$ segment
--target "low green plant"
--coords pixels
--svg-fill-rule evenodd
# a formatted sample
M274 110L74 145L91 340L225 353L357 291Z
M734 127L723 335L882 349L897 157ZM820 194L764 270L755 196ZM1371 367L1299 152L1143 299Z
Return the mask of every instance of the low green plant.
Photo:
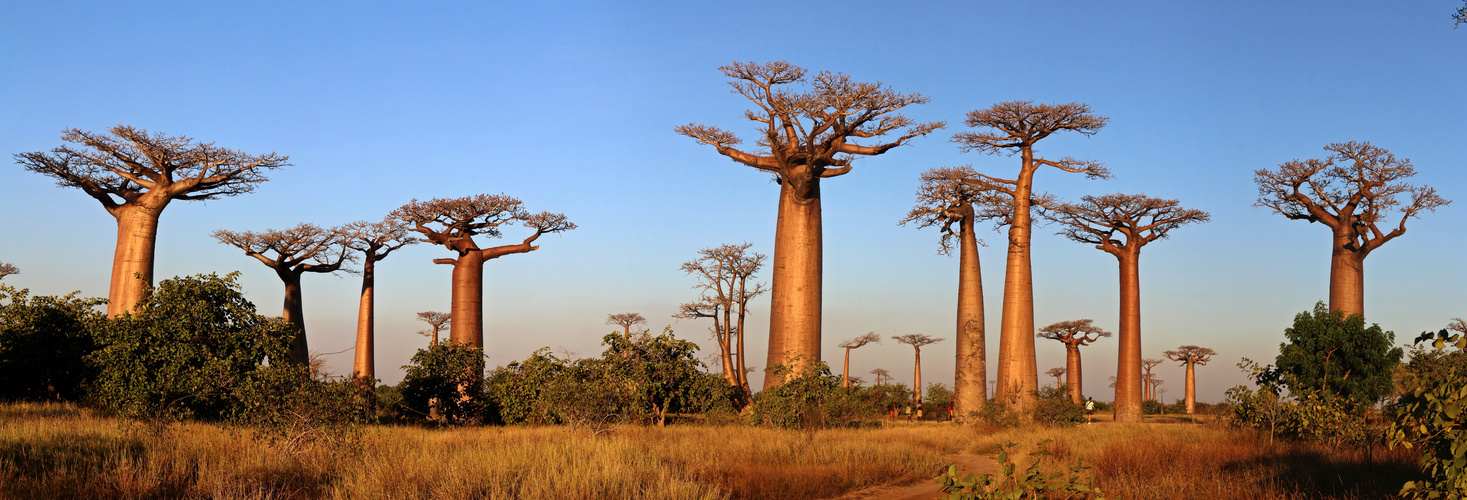
M0 381L0 400L58 401L76 401L84 397L84 385L95 376L95 370L85 359L96 349L92 331L105 319L94 307L106 303L105 299L79 297L77 292L62 296L29 296L27 290L0 284Z
M996 446L1000 468L998 474L984 474L976 476L970 473L958 478L957 465L951 465L943 476L939 477L937 481L946 500L1092 499L1104 499L1101 489L1095 485L1095 476L1083 474L1091 468L1083 464L1083 460L1061 472L1045 473L1039 467L1042 457L1053 455L1050 451L1042 448L1053 440L1046 439L1037 444L1040 450L1028 453L1032 457L1039 457L1021 471L1010 453L1019 444L1011 443Z
M1047 426L1058 427L1066 427L1086 422L1085 411L1083 405L1074 403L1064 389L1058 387L1050 386L1035 391L1036 403L1030 413L1031 419L1036 423Z
M434 344L418 351L411 360L411 364L403 367L406 371L401 387L404 405L415 419L433 419L441 423L458 424L476 424L483 419L483 400L482 395L484 363L482 349L471 345L452 341Z
M360 396L360 386L351 381L328 381L311 379L309 368L293 364L282 364L261 369L258 375L249 379L235 391L236 402L230 414L230 422L254 430L258 436L268 439L287 455L296 455L313 448L324 448L337 452L355 451L360 441L361 430L368 420L368 401Z
M1396 404L1396 416L1385 433L1389 447L1421 448L1420 465L1426 479L1406 482L1399 494L1405 497L1419 499L1458 499L1467 498L1467 418L1462 412L1467 406L1467 370L1458 362L1429 373L1408 372L1403 378L1403 386L1409 388ZM1452 344L1458 351L1467 350L1467 335L1444 330L1437 332L1425 332L1415 340L1417 344L1430 340L1434 349L1442 351ZM1467 329L1459 319L1453 326L1463 325Z
M781 428L796 428L811 429L854 426L859 422L874 419L876 414L870 401L865 398L860 390L841 388L840 378L832 373L824 362L808 362L797 358L793 363L807 363L797 376L788 378L784 383L761 392L755 395L747 420L751 425L766 425ZM766 376L784 378L791 372L791 366L777 365L767 371Z

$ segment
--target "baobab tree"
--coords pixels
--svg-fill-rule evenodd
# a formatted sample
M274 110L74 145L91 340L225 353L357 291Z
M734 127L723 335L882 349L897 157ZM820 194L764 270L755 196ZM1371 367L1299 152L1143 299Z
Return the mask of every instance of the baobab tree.
M1185 384L1185 406L1188 414L1193 414L1195 409L1195 365L1205 365L1216 352L1212 349L1193 345L1184 345L1173 351L1166 351L1165 356L1174 361L1178 361L1186 367Z
M10 263L0 262L0 280L7 276L19 274L20 272L18 267Z
M1033 299L1031 257L1032 207L1052 204L1053 198L1033 192L1034 175L1040 167L1047 166L1093 178L1109 178L1109 171L1099 163L1071 158L1049 159L1035 156L1034 147L1037 142L1057 132L1070 131L1092 136L1107 124L1108 118L1092 114L1089 106L1077 103L1061 104L1034 104L1030 101L1009 101L967 113L965 123L969 126L993 131L958 133L951 139L960 145L961 150L992 154L1020 154L1021 162L1017 177L1006 179L980 174L984 187L1000 194L1010 203L1004 210L1008 227L1006 272L1000 326L1000 350L998 360L996 401L1015 402L1022 410L1033 406L1032 391L1037 390L1038 378L1034 339Z
M736 62L719 68L730 80L733 91L751 101L756 108L745 111L745 117L757 123L756 147L747 151L734 148L742 141L734 133L708 125L690 124L677 127L675 132L710 146L733 161L773 175L780 187L772 278L768 366L789 365L798 357L809 363L821 360L822 247L821 180L850 173L856 157L878 155L945 126L941 122L917 124L896 112L909 105L925 103L929 100L918 93L900 94L878 83L855 82L845 74L823 72L808 80L805 69L781 61L764 64ZM859 144L854 141L896 135L890 142ZM763 382L766 389L783 382L770 376ZM805 89L790 88L805 83Z
M638 313L619 313L617 314L609 314L605 324L610 325L614 325L623 327L625 336L629 338L631 334L631 327L638 325L644 325L648 322L643 316Z
M158 222L163 210L174 200L194 201L215 199L251 192L257 184L267 180L264 172L290 165L287 156L274 154L252 155L199 142L185 136L168 136L118 124L102 134L74 129L64 129L61 139L68 143L50 151L15 154L16 161L27 170L55 178L59 186L78 188L101 203L117 222L117 237L108 296L108 317L115 317L131 311L143 300L152 283Z
M337 229L325 229L310 223L302 223L294 227L283 230L247 231L239 232L220 230L213 232L212 236L221 243L236 247L273 270L285 286L283 319L295 327L296 337L291 341L288 355L290 360L305 366L311 361L303 314L301 278L304 273L334 273L342 270L342 265L355 260L347 245L347 237Z
M1066 374L1067 370L1065 367L1057 367L1047 370L1046 374L1056 379L1056 388L1066 387L1065 382L1063 378Z
M1142 413L1141 350L1139 274L1139 256L1142 247L1151 242L1166 238L1170 231L1184 225L1209 221L1210 215L1202 210L1181 208L1178 201L1154 198L1143 195L1112 194L1101 196L1085 196L1080 203L1056 205L1049 213L1049 217L1063 226L1060 234L1078 242L1090 244L1116 257L1119 265L1120 312L1116 402L1117 422L1140 422Z
M425 330L419 333L432 337L430 345L437 345L441 331L448 326L451 320L451 315L447 313L433 311L417 312L417 319L426 323L430 326L432 332Z
M1294 160L1281 164L1277 170L1255 170L1255 182L1259 188L1259 197L1254 206L1267 208L1289 219L1320 223L1329 228L1332 236L1329 293L1329 308L1348 315L1363 314L1363 261L1373 251L1385 243L1406 233L1406 220L1451 203L1435 193L1432 187L1407 185L1404 180L1417 174L1409 160L1395 157L1389 151L1366 142L1343 142L1324 146L1331 154L1324 159ZM1401 216L1394 228L1380 226L1397 209Z
M1092 343L1102 337L1111 337L1111 333L1093 325L1093 319L1081 319L1080 320L1062 321L1047 326L1039 330L1036 336L1061 342L1065 345L1067 357L1068 387L1068 392L1072 401L1078 405L1083 402L1082 378L1082 366L1079 348Z
M914 376L914 392L915 400L920 403L922 399L923 388L921 378L920 351L921 347L944 340L946 339L938 338L923 334L905 334L907 335L893 336L891 338L905 344L911 345L914 349L915 353Z
M397 249L419 242L412 237L402 222L389 217L379 222L356 221L343 226L339 229L349 250L361 253L362 263L362 283L360 295L353 372L353 378L366 387L375 383L375 265Z
M532 252L540 247L532 244L542 235L576 229L563 214L544 212L532 215L525 210L520 200L506 195L480 195L456 198L436 198L426 201L412 200L388 216L410 225L412 230L424 235L421 241L443 246L456 253L458 257L433 259L434 264L453 265L450 334L452 342L483 348L483 266L486 261L507 255ZM519 243L481 249L473 236L502 237L502 227L517 222L535 231Z
M917 196L917 203L900 224L916 223L919 228L938 227L942 233L939 254L951 255L954 239L959 250L959 282L955 341L956 351L954 398L955 415L960 419L972 412L981 410L987 401L986 380L986 337L980 261L978 251L979 240L973 231L976 221L997 218L1006 220L1010 203L1003 193L990 188L988 183L969 166L934 168L922 174Z
M750 389L746 375L745 326L749 300L769 290L761 283L750 283L768 258L763 254L748 252L751 243L728 244L702 249L696 259L683 263L680 269L687 274L695 276L697 282L692 288L699 290L698 300L680 305L679 318L710 318L714 319L713 334L719 345L724 376L730 383L749 393Z
M1163 360L1151 358L1142 359L1143 371L1143 380L1149 381L1153 379L1152 369L1157 365L1163 362ZM1143 400L1155 400L1156 396L1151 389L1151 385L1148 383L1143 386Z
M843 370L843 387L851 387L849 372L849 368L850 354L852 350L862 347L870 343L880 343L880 337L872 331L862 335L845 341L838 345L845 350L845 358Z
M881 368L875 368L869 372L875 377L874 385L882 385L889 382L891 377L889 371Z

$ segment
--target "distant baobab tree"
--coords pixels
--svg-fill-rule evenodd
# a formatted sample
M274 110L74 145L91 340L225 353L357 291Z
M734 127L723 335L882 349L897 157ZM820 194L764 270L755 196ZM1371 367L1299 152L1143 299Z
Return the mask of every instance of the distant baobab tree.
M1142 359L1143 371L1143 379L1148 381L1153 379L1152 370L1155 366L1163 362L1163 360L1151 358ZM1156 398L1155 394L1153 393L1149 384L1145 384L1143 388L1143 400L1155 400Z
M1164 380L1157 378L1153 376L1148 378L1146 382L1150 385L1152 394L1155 395L1155 399L1161 408L1160 413L1165 414L1165 404L1159 393L1164 393L1164 390L1159 391L1158 388L1164 384Z
M851 387L849 372L850 353L854 349L860 348L870 343L880 343L880 337L872 331L867 333L845 341L838 345L845 350L845 358L843 372L843 387Z
M1116 257L1119 263L1120 313L1116 402L1116 421L1124 423L1141 422L1142 411L1140 294L1139 289L1139 256L1142 247L1151 242L1166 238L1170 231L1187 224L1207 222L1211 215L1201 210L1182 208L1177 200L1153 198L1143 195L1112 194L1101 196L1085 196L1080 203L1056 205L1047 216L1061 224L1064 230L1058 233L1078 242L1090 244Z
M431 332L427 330L420 332L426 336L430 336L432 340L430 345L436 345L439 340L439 336L442 330L448 326L451 320L451 315L447 313L433 311L417 312L417 319L425 322L430 326Z
M708 125L690 124L677 127L675 131L712 147L734 161L772 175L781 186L773 261L768 366L791 365L798 357L812 363L821 359L822 242L821 179L848 174L856 157L881 154L944 126L942 122L917 124L895 111L910 105L926 103L929 99L917 93L901 94L879 84L856 82L844 74L823 72L808 80L805 69L781 61L764 64L738 62L718 68L727 76L734 91L752 102L755 108L745 112L745 117L757 123L756 149L745 151L733 147L742 142L734 133ZM898 136L889 142L864 145L852 141L890 135ZM777 377L765 377L765 389L784 382ZM791 89L793 84L807 84L806 89Z
M310 223L303 223L285 230L246 231L240 232L217 230L211 234L219 242L244 250L246 255L255 258L274 271L285 285L283 319L296 328L296 335L290 344L288 355L291 360L304 366L309 366L310 356L303 315L301 278L304 273L334 273L341 270L344 263L353 261L355 257L349 251L345 235L337 229L325 229Z
M1212 349L1193 345L1184 345L1173 351L1166 351L1165 355L1171 360L1180 362L1186 367L1185 386L1185 401L1187 414L1193 414L1195 409L1195 365L1205 365L1216 352Z
M960 145L961 150L992 154L1020 154L1021 162L1017 175L1011 180L979 174L985 187L1003 195L1011 203L1004 210L1008 227L1006 268L1000 327L1000 351L998 356L996 401L1015 402L1022 410L1031 407L1038 382L1034 337L1032 270L1031 266L1032 206L1050 204L1051 198L1033 191L1033 177L1040 167L1047 166L1093 178L1109 178L1110 172L1101 164L1067 157L1055 160L1035 156L1034 147L1037 142L1057 132L1072 131L1091 136L1107 124L1108 118L1092 114L1089 106L1077 103L1061 104L1035 104L1030 101L1009 101L967 113L965 124L986 131L955 134L952 140Z
M1409 160L1396 158L1389 151L1366 142L1332 143L1324 148L1332 153L1325 159L1294 160L1281 164L1277 170L1256 169L1254 179L1259 188L1259 197L1254 206L1267 208L1290 219L1322 223L1332 232L1329 295L1329 308L1348 315L1363 314L1363 262L1367 255L1385 243L1406 233L1406 220L1451 203L1436 194L1433 187L1407 185L1404 180L1417 174ZM1395 227L1382 229L1381 225L1393 210L1399 210L1400 218Z
M10 263L0 262L0 280L7 276L20 274L19 268L13 264Z
M875 377L874 385L882 385L890 382L890 371L880 368L875 368L869 372Z
M544 212L532 215L525 210L520 200L506 195L481 194L457 198L436 198L426 201L413 200L392 212L391 217L410 225L410 229L423 235L422 241L442 246L456 253L458 257L433 259L433 263L453 265L450 335L453 342L483 348L483 266L486 261L507 255L532 252L540 247L532 244L542 235L570 230L577 228L563 214ZM517 222L535 231L519 243L481 249L474 236L481 235L492 238L501 237L503 226Z
M920 352L921 347L945 340L941 338L938 338L923 334L905 334L907 335L893 336L891 338L905 344L911 345L914 349L915 353L914 374L914 395L917 402L922 400L923 389L921 375Z
M1068 392L1072 401L1080 405L1083 401L1083 393L1082 366L1079 348L1092 343L1102 337L1111 337L1111 333L1093 325L1093 319L1081 319L1080 320L1062 321L1047 326L1039 330L1036 336L1061 342L1065 345L1067 357Z
M632 327L638 325L643 325L647 324L647 320L643 316L638 313L620 313L616 314L609 314L605 324L610 325L622 326L624 330L624 336L630 337Z
M79 188L100 203L117 221L117 237L108 296L108 317L115 317L131 311L144 299L152 283L158 222L164 208L174 200L194 201L214 199L251 192L258 183L266 181L265 171L289 166L288 157L275 154L255 155L217 147L212 143L200 143L183 136L168 136L123 125L110 127L108 135L73 129L64 130L61 139L77 146L63 145L50 151L15 154L16 161L27 170L55 178L59 186Z
M843 377L844 382L846 385L846 387L855 386L859 385L863 383L863 379L860 377Z
M384 259L392 252L404 246L417 243L416 239L412 238L402 222L389 217L379 222L358 221L342 226L340 230L348 248L361 254L362 262L362 285L360 295L353 372L353 378L368 387L375 383L375 264Z
M680 270L698 279L693 288L699 290L698 300L682 304L676 318L712 318L714 336L719 345L724 376L730 384L742 388L747 395L751 393L746 374L747 358L745 350L745 326L749 300L769 290L762 283L749 283L763 267L767 257L763 254L748 251L752 243L721 245L700 250L698 258L682 264Z
M986 334L980 260L978 250L979 241L974 232L975 222L998 217L1006 222L1009 202L1003 198L1005 194L989 188L983 177L968 166L933 168L921 175L916 205L900 224L916 223L919 228L938 226L942 234L938 253L950 256L955 238L959 252L959 280L955 342L956 346L954 413L961 420L971 413L982 409L987 402Z
M1056 389L1066 387L1066 385L1063 377L1066 375L1067 369L1064 367L1056 367L1048 370L1045 373L1050 376L1055 378L1056 382Z

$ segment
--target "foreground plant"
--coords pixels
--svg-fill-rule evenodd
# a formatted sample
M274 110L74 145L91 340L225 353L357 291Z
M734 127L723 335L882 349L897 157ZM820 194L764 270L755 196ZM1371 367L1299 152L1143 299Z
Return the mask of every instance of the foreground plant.
M1037 459L1021 472L1010 453L1017 443L996 446L1000 468L999 473L976 476L970 473L958 478L956 465L951 465L945 474L937 479L947 500L1071 499L1075 498L1104 500L1103 492L1095 484L1096 478L1092 475L1081 475L1091 467L1083 465L1083 459L1077 465L1069 467L1066 472L1043 473L1039 468L1040 459ZM1037 444L1040 450L1028 453L1032 457L1051 456L1051 452L1042 448L1053 440L1046 439Z
M1409 370L1401 383L1411 391L1402 395L1398 403L1399 413L1386 432L1389 447L1421 448L1420 465L1427 479L1406 482L1399 494L1412 499L1444 498L1449 499L1467 498L1467 428L1464 424L1463 408L1467 408L1467 369L1459 362L1446 367L1433 380ZM1467 323L1460 318L1454 320L1450 327L1436 332L1425 332L1416 339L1417 345L1428 340L1436 350L1441 351L1451 344L1460 352L1467 349Z

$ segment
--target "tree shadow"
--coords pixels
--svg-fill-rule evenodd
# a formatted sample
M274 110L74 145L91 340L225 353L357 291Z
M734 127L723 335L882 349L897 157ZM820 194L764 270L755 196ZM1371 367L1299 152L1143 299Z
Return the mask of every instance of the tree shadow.
M1250 470L1268 471L1271 481L1283 489L1328 498L1394 498L1405 482L1417 479L1422 475L1415 464L1415 457L1401 449L1387 451L1379 447L1372 451L1357 449L1319 447L1311 449L1290 447L1277 452L1260 454L1247 460L1224 464L1222 468L1224 472L1239 473Z

